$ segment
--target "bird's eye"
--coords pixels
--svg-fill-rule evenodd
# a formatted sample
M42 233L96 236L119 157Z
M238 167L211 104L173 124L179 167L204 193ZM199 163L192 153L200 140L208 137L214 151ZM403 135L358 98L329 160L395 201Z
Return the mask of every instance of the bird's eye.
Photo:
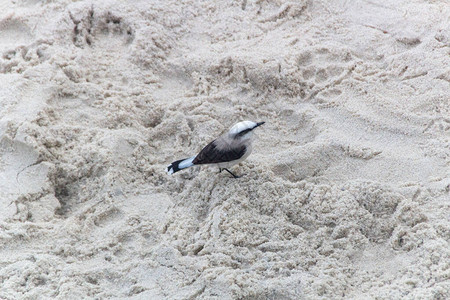
M238 137L242 137L243 136L247 133L251 131L251 129L247 129L245 130L244 130L237 134Z

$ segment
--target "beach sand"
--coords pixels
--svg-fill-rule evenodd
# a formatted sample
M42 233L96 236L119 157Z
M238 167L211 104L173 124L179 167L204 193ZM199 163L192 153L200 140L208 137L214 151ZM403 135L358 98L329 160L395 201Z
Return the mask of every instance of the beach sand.
M0 299L444 299L450 299L450 7L446 1L405 0L345 1L65 1L1 0L0 5ZM251 157L231 170L244 177L237 179L210 167L194 168L169 176L165 169L172 161L194 155L221 133L240 120L266 121L258 130Z

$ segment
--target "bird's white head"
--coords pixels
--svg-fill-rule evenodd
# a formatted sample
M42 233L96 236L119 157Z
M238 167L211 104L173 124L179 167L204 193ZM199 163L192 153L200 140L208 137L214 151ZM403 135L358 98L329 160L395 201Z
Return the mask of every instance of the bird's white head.
M257 127L264 124L266 122L258 122L258 123L251 121L242 121L238 123L231 127L228 133L231 138L236 139L250 139L252 136L252 131Z

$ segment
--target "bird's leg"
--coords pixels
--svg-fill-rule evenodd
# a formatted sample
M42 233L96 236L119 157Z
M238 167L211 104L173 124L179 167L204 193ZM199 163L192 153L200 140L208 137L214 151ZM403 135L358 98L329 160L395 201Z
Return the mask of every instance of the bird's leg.
M223 170L225 170L232 175L235 179L240 178L240 176L237 176L230 171L226 168L223 168Z
M221 173L223 169L221 168L219 168L219 173Z

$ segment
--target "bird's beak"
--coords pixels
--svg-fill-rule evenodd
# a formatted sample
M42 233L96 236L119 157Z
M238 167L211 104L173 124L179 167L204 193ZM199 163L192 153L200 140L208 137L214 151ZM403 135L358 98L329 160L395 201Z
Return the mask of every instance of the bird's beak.
M254 128L253 129L264 124L266 122L258 122Z

